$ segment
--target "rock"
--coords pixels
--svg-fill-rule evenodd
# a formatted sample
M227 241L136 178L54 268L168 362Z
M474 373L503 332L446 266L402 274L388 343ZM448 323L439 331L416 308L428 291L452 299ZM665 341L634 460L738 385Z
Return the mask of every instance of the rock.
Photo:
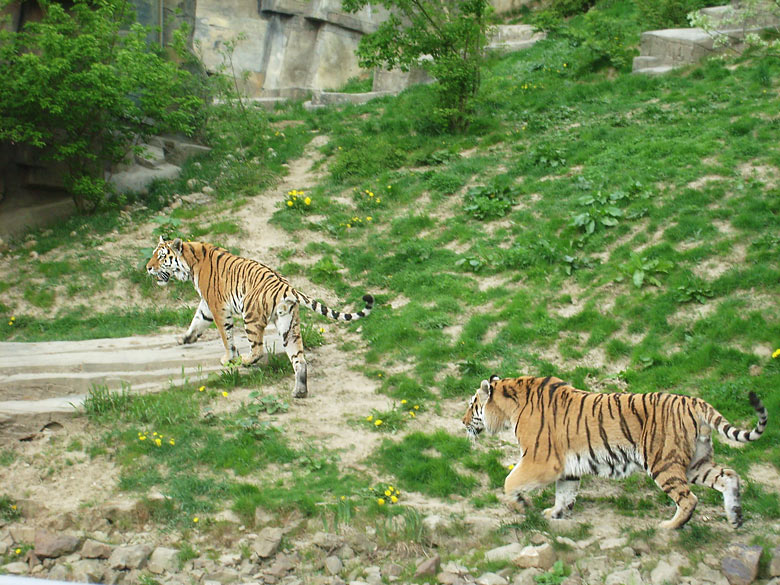
M179 566L178 550L166 547L158 547L152 553L148 563L147 568L151 573L160 574L167 572L172 573L177 571Z
M35 539L36 529L30 526L12 526L9 530L12 541L16 544L28 544L34 542Z
M340 573L343 568L343 563L338 557L334 556L328 556L325 560L325 567L327 571L331 575L336 575Z
M763 369L760 365L756 364L753 364L749 366L749 370L748 372L750 376L759 376L763 373Z
M382 568L382 574L389 578L396 577L400 577L403 572L403 568L400 564L393 562L387 562Z
M312 543L319 548L323 549L327 552L331 552L343 546L344 541L341 536L334 534L320 531L320 532L315 533L312 539Z
M535 568L528 568L519 572L515 577L513 581L513 585L536 585L536 581L535 577L542 574L542 570Z
M37 557L48 558L57 558L75 551L80 546L80 538L69 534L56 534L46 531L40 530L35 533L34 552Z
M5 573L13 575L23 575L28 573L29 568L26 562L17 561L6 564L1 567Z
M55 581L61 581L59 582L69 581L73 579L72 573L70 569L67 565L63 564L57 564L52 567L47 576L48 579Z
M432 557L425 559L416 565L415 578L431 576L435 576L439 571L441 560L440 556L437 554Z
M620 571L614 572L607 576L604 582L605 585L644 585L639 570L635 568L630 568Z
M105 559L110 557L113 548L109 545L92 539L87 539L84 543L81 549L81 557L88 559Z
M211 581L217 584L224 585L235 582L239 579L239 574L237 570L230 567L222 567L215 572L207 575L205 579L205 582Z
M261 531L252 547L255 553L261 558L269 558L276 552L280 544L283 533L281 528L271 527L266 527Z
M769 567L769 577L775 577L780 576L780 546L776 546L772 552L772 556Z
M758 565L762 550L762 546L749 546L742 544L733 544L726 550L726 555L721 562L721 570L731 585L748 585L756 579L758 572Z
M653 585L677 585L680 580L680 573L679 568L670 564L666 560L661 559L656 566L650 573L650 583Z
M152 551L151 545L141 544L139 545L125 545L116 547L109 558L108 564L111 569L118 570L126 570L139 569L143 567Z
M617 538L607 538L601 541L599 545L600 550L604 551L616 549L624 547L627 543L627 539L623 537L619 537Z
M520 551L519 555L512 559L515 565L521 568L539 568L545 570L549 570L555 562L555 553L551 545L547 543L537 546L530 545L525 547Z
M220 555L219 560L219 564L223 566L238 566L241 561L241 553L228 552Z
M85 559L76 561L71 564L71 580L83 583L99 583L103 580L104 574L103 564L98 559Z
M521 554L524 548L520 543L513 543L489 550L485 554L485 559L489 561L499 561L503 560L508 561L512 561Z
M509 580L495 573L487 572L482 575L476 579L476 585L507 585Z
M291 558L283 554L280 554L265 572L266 575L275 578L280 579L286 575L295 568L296 559Z

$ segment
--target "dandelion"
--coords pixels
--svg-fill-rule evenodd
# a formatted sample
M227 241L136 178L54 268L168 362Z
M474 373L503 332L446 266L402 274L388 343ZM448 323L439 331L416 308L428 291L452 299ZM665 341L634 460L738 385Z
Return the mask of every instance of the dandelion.
M154 441L157 447L160 447L162 443L161 439L160 438L156 438Z
M412 407L416 410L419 410L419 405L414 405L414 407Z
M170 445L173 446L175 445L175 441L174 439L170 439L169 442Z
M385 500L383 498L379 498L378 497L377 502L379 506L383 506L385 504Z
M325 331L326 330L322 327L320 327L319 330L320 333L324 333Z
M204 387L206 386L200 386L198 389L199 392L204 392L206 388Z
M376 201L377 204L381 203L381 198L377 198Z
M371 216L367 216L366 219L366 221L370 222L371 220L372 222L372 218Z
M287 203L288 207L292 207L294 203L293 202L292 200L288 200Z
M197 524L199 522L199 518L197 517L193 517L193 520L192 518L193 523Z
M411 418L415 418L416 416L415 412L413 411L409 411L409 415Z
M310 197L306 197L304 200L305 205L309 206L311 202L311 198Z
M370 415L366 417L366 421L371 422L373 420L373 416L371 415Z
M407 404L407 400L406 399L402 399L401 402L402 405Z
M351 226L348 222L346 225L346 226L348 229L352 227Z
M378 372L378 377L380 377L380 379L383 375L381 372L379 374Z
M384 422L380 419L376 419L378 420L374 421L375 426L378 427L382 425L383 423Z
M384 491L385 496L390 497L392 495L392 491L389 489L388 489Z
M398 502L398 497L394 495L393 494L390 498L392 503L394 504Z
M772 358L776 358L780 357L780 348L776 350L775 350L772 355Z
M22 551L21 548L17 548L16 550L15 548L15 553L16 555L20 555Z
M507 469L511 471L512 470L513 470L515 466L513 465L515 464L509 464L507 467Z
M228 397L229 395L227 391L223 391L222 394L223 397Z
M392 188L392 187L391 185L387 185L387 188L388 190Z
M346 496L342 495L340 499L342 500L340 501L346 501Z
M9 327L10 326L13 326L15 323L15 316L11 316L8 322Z

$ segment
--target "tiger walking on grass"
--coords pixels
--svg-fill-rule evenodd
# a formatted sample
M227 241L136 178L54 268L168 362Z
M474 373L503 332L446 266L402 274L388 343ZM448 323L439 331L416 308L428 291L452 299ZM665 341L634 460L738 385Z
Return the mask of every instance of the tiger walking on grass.
M697 504L697 497L691 492L689 484L705 485L722 492L727 520L735 528L743 524L739 477L735 471L716 465L713 460L712 431L737 442L753 442L761 436L767 424L767 411L758 397L751 391L748 397L759 419L755 429L748 431L734 427L708 403L698 398L667 393L593 393L576 389L556 377L526 377L503 379L493 375L489 380L484 380L470 402L462 422L473 439L484 430L494 433L511 424L521 449L521 459L505 480L504 493L516 501L521 501L523 493L556 482L555 506L544 511L547 517L558 518L573 507L581 476L591 474L603 477L622 478L636 471L645 471L677 505L675 516L661 523L661 528L678 529L689 520Z
M293 288L287 280L274 270L257 261L233 255L226 250L207 243L185 242L178 238L167 242L161 237L147 265L147 272L156 278L158 286L165 286L172 277L182 281L191 280L201 299L189 328L178 341L183 344L194 343L213 322L217 327L225 348L225 354L220 363L224 365L241 358L233 339L233 314L242 315L251 349L251 357L242 361L243 365L254 365L265 357L263 342L264 331L269 322L274 323L283 341L285 351L293 366L295 373L294 397L304 397L308 394L307 369L300 328L299 305L304 305L325 316L336 320L351 321L366 317L372 310L374 299L370 294L364 295L365 308L355 313L341 313L333 310Z

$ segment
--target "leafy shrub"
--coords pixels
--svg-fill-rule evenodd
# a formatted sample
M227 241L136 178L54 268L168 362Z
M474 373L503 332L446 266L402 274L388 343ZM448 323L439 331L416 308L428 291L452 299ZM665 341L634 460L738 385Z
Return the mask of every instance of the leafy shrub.
M134 138L170 131L194 133L202 102L188 90L193 79L190 74L148 47L146 28L134 23L130 3L126 0L107 0L97 3L86 0L76 0L68 11L56 2L42 2L43 16L39 22L27 22L19 33L0 26L0 61L3 71L3 82L0 86L0 139L37 148L46 158L64 162L67 168L66 185L80 211L93 211L103 202L107 189L102 173L106 164L120 161L127 153Z
M687 14L702 8L726 3L710 0L634 0L640 15L640 22L648 29L660 29L684 27L688 26Z
M479 220L489 220L503 217L509 213L516 202L519 189L505 176L495 178L489 185L472 187L464 197L464 211Z

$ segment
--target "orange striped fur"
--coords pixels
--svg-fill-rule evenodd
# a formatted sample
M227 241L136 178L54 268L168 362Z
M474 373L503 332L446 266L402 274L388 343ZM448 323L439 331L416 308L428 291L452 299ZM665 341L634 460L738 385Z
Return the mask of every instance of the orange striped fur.
M473 439L484 430L494 433L508 426L512 427L521 449L521 459L505 479L504 494L520 501L524 492L556 482L555 506L545 511L547 517L558 518L573 507L581 476L591 474L606 477L623 477L637 471L645 471L678 506L674 517L660 524L664 528L680 528L689 520L697 504L697 497L690 491L689 484L707 485L723 493L726 516L734 527L741 525L740 480L735 471L714 464L711 434L713 430L730 439L742 442L754 441L760 437L767 423L767 411L754 392L748 394L760 421L752 431L735 428L708 403L698 398L668 393L593 393L580 390L555 377L524 377L505 379L494 376L484 382L471 400L462 422Z
M147 265L147 272L156 278L158 284L164 286L172 278L184 281L192 280L201 300L188 330L178 341L183 344L194 343L213 321L217 326L225 348L225 354L221 361L225 364L241 358L233 341L233 315L238 314L243 317L246 333L251 346L251 356L243 361L243 365L252 365L264 358L263 335L268 322L274 323L283 341L285 350L295 370L296 382L293 395L300 398L307 395L307 369L300 329L299 305L304 305L332 319L347 321L363 318L371 312L374 300L371 295L364 295L365 308L355 313L342 313L332 310L293 288L287 280L274 270L259 262L234 255L224 249L202 242L165 241L162 236Z

